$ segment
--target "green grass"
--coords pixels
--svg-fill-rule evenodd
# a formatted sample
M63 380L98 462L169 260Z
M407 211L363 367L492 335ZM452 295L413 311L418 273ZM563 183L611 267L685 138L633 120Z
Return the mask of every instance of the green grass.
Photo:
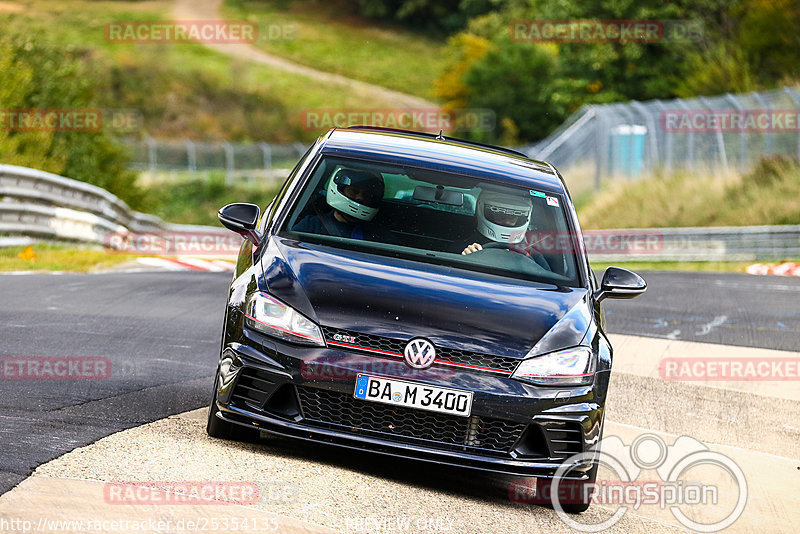
M223 174L212 174L209 178L196 180L185 180L177 183L171 182L153 183L148 187L149 203L152 207L151 212L169 222L184 224L200 224L218 226L217 212L219 208L229 203L238 202L254 203L264 209L272 200L282 184L282 181L265 183L260 181L246 182L238 181L231 185L225 185Z
M266 52L324 71L331 72L425 98L430 98L433 83L443 67L444 40L435 40L423 34L411 32L401 27L366 19L347 13L347 6L337 1L315 2L284 0L226 0L223 11L227 18L255 22L262 28L292 28L296 39L260 39L256 46Z
M30 39L82 57L96 85L95 96L98 107L136 110L143 115L144 131L156 138L183 138L210 140L289 142L312 140L321 133L305 128L303 112L311 108L379 108L388 106L384 100L353 95L348 89L338 86L324 86L305 77L265 66L242 62L199 44L120 44L106 42L104 27L109 22L125 20L169 20L171 1L103 1L65 0L57 2L38 0L23 0L24 11L0 13L0 32L21 34Z
M713 226L732 226L800 224L800 164L786 157L772 156L761 160L752 171L740 176L715 177L699 172L685 172L669 176L658 176L633 182L627 181L587 198L582 197L579 208L579 218L584 229Z
M27 271L55 271L90 272L111 267L135 259L136 255L107 252L103 247L87 245L83 246L68 243L48 242L37 242L31 246L34 256L29 259L18 257L28 247L9 247L0 249L0 272Z

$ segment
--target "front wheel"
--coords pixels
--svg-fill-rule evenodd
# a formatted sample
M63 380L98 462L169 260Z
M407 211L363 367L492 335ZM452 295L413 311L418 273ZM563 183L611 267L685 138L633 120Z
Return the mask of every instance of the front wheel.
M592 493L590 490L596 482L599 464L595 463L588 472L588 479L579 481L567 479L563 479L558 482L558 491L550 499L558 498L562 508L566 513L575 514L582 513L588 509L591 503ZM553 479L546 479L546 484L550 485Z
M218 417L219 410L217 406L216 387L216 377L211 401L208 412L208 416L206 430L208 435L213 438L243 441L252 440L258 438L258 431L246 428L224 420Z

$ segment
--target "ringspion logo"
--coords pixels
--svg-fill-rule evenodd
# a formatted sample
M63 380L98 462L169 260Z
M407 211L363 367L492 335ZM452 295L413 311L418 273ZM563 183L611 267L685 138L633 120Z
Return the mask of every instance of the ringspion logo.
M557 515L567 525L578 532L599 532L613 527L629 510L649 506L669 511L680 524L695 532L718 532L734 524L744 511L748 497L748 484L743 471L733 459L710 448L695 438L688 436L678 436L671 445L655 433L646 433L638 436L628 445L619 436L607 436L587 451L567 457L551 478L523 479L511 482L508 487L508 498L513 503L552 505ZM565 512L564 505L588 503L605 506L610 513L588 518L588 522L577 521L578 517ZM569 478L573 466L595 464L603 468L604 476L592 482ZM694 510L711 506L721 512L712 518L697 518Z

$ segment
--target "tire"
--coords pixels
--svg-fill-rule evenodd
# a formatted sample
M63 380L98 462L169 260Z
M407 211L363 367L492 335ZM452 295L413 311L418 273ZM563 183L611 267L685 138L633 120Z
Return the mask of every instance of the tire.
M253 441L258 439L259 433L257 430L252 430L233 423L225 421L217 416L219 412L216 401L216 377L215 384L209 409L206 430L208 435L213 438L240 441Z
M598 475L599 463L594 463L587 473L589 479L575 483L579 491L580 499L572 499L570 502L562 504L562 508L566 513L575 514L585 512L589 507L591 503L591 496L588 496L588 499L583 499L584 493L583 489L585 485L591 484L595 484ZM600 434L598 440L602 442L604 431L604 417L601 424Z
M585 485L592 484L596 482L599 464L594 464L588 472L589 477L587 481L573 482L574 486L566 490L566 494L569 495L568 502L562 504L562 509L567 513L572 514L576 514L584 512L590 507L591 501L591 495L585 495L584 489Z

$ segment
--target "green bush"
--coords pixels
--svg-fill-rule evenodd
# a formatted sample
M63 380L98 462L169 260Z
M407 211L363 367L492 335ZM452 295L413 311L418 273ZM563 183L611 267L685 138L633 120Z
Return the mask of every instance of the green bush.
M0 110L81 110L98 108L91 72L87 67L91 60L91 52L78 48L58 49L37 44L37 37L35 33L25 36L7 36L0 40ZM10 125L0 129L0 161L44 170L100 186L121 198L135 209L144 209L143 193L135 184L136 175L126 168L128 156L123 148L104 130L87 132L75 131L23 131L19 128Z
M465 82L468 89L467 99L471 108L487 108L493 110L500 125L506 120L511 120L518 128L518 135L527 139L535 139L546 136L551 130L558 126L569 113L566 102L560 100L564 83L559 77L558 58L544 47L535 45L506 42L501 42L496 48L488 52L484 59L474 65L465 75Z
M260 181L246 182L237 182L232 185L225 185L224 174L218 173L204 179L193 179L185 182L155 184L148 187L147 201L152 213L169 222L185 224L219 225L216 213L224 205L235 202L249 202L264 208L271 202L282 183L271 182L266 184Z
M503 3L503 0L350 0L350 4L354 6L362 16L381 18L397 21L412 27L440 30L450 32L462 28L470 18L482 14Z

